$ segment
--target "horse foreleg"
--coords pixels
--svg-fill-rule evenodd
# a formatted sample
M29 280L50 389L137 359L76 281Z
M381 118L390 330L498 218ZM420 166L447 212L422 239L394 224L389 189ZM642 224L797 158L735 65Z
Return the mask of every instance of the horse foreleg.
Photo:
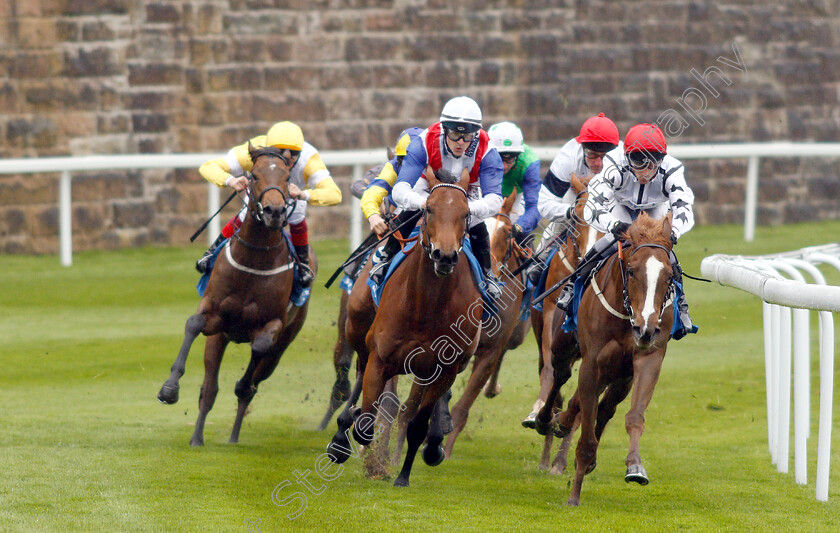
M240 380L236 383L234 391L238 399L237 413L229 441L229 443L238 443L241 426L250 404L257 392L259 384L272 374L278 363L283 351L291 341L289 337L290 332L284 330L284 325L281 320L277 319L268 322L254 339L251 345L251 357L248 367Z
M199 412L194 432L190 441L191 446L202 446L204 442L203 432L207 415L213 407L218 390L218 375L221 362L228 340L223 334L215 334L206 339L204 360L205 364L205 375L199 398Z
M630 408L625 418L625 427L629 437L629 447L626 461L627 469L625 477L626 482L632 481L646 486L649 481L639 453L640 438L644 431L644 413L652 397L654 389L658 379L664 355L664 349L650 354L634 357L633 391Z
M397 395L398 375L389 380L386 384L380 400L375 407L377 414L377 421L382 429L381 433L366 450L364 458L364 469L366 477L373 479L381 479L389 476L390 448L390 438L393 422L404 408Z
M579 425L579 417L577 417L571 431L566 436L561 439L561 443L557 453L552 463L552 467L549 473L553 475L559 475L563 473L567 467L568 453L570 449L573 434Z
M540 348L541 363L540 370L540 389L537 400L532 411L525 420L523 420L522 425L527 428L535 429L538 424L537 418L541 409L545 409L547 403L547 399L554 384L554 380L553 355L550 349L551 345L551 327L554 311L554 305L546 300L543 312L543 324L540 331L541 339L539 344ZM553 409L553 401L547 408Z
M334 347L333 360L336 376L336 380L332 389L327 410L317 429L320 431L326 428L334 413L348 398L350 394L350 382L348 376L354 351L347 341L345 323L347 319L347 304L348 296L346 291L342 293L338 323L338 337Z
M433 410L437 404L436 399L432 399L427 386L422 386L414 383L409 397L417 403L418 407L416 412L408 423L406 431L406 439L408 447L401 471L393 486L402 487L409 486L409 479L414 460L422 442L427 438L430 419Z
M357 359L358 365L355 383L350 396L344 408L337 418L337 430L330 443L327 447L327 452L333 461L340 464L346 461L351 455L355 455L356 449L351 442L349 435L350 428L353 424L354 416L357 410L356 404L361 394L363 387L364 368L361 364L361 357Z
M385 387L385 383L396 374L390 371L375 352L371 352L368 358L363 380L363 399L360 412L353 422L353 437L361 446L367 446L379 433L375 431L376 407L383 399L382 395Z
M581 432L576 449L576 469L575 476L567 505L577 507L580 503L580 494L585 473L595 458L598 443L595 433L595 420L597 413L598 391L598 370L593 359L586 359L581 363L578 381L577 395L579 399L581 420L580 425Z
M394 467L398 466L401 458L403 448L406 440L408 423L417 414L419 396L414 397L410 394L406 401L405 408L398 420L398 430L397 437L391 463Z
M544 436L543 446L540 461L537 467L541 470L548 470L550 466L551 448L553 441L553 434L549 432Z
M201 313L194 314L186 321L185 328L185 334L183 342L175 361L172 366L170 375L161 388L157 397L161 403L174 404L178 402L179 396L179 380L183 375L185 371L185 364L192 344L198 335L200 334L206 323L206 316Z
M493 372L500 357L499 348L491 345L487 351L482 350L476 354L472 371L464 392L462 396L451 411L453 430L446 440L445 455L449 459L457 437L466 425L471 407L481 392L483 386Z

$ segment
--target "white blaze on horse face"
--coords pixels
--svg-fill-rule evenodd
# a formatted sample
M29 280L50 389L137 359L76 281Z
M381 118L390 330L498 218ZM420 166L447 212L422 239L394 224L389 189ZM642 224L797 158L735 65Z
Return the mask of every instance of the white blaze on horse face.
M646 288L647 290L642 311L641 312L645 325L649 322L651 315L657 313L654 300L658 279L664 267L663 263L651 255L645 263L645 269L647 284ZM658 316L653 317L658 320Z
M269 168L270 170L274 170L277 166L276 163L271 163Z

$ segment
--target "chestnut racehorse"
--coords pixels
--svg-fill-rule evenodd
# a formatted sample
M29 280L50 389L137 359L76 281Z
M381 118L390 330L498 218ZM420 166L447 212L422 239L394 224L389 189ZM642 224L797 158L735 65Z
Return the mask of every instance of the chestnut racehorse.
M562 331L557 334L553 333L553 322L562 323L566 314L555 306L559 288L543 299L543 311L532 310L532 324L540 355L540 389L538 398L533 407L535 417L532 425L545 438L539 468L545 470L549 468L552 440L553 417L558 407L562 407L562 397L559 393L561 387L571 376L573 363L580 357L576 336ZM568 276L577 266L582 258L602 234L583 220L583 209L588 199L587 180L582 180L572 173L570 181L576 196L572 225L549 264L545 287L549 288ZM565 440L553 463L552 473L559 474L565 469L565 456L570 442Z
M219 255L196 313L187 320L184 340L169 376L157 396L162 403L173 404L178 401L179 379L184 374L186 361L191 345L199 334L205 334L205 375L200 394L198 417L190 444L198 447L204 443L203 431L206 418L217 396L219 368L228 342L251 343L251 359L243 377L236 383L235 392L238 398L238 411L229 442L238 442L242 421L260 383L271 375L285 350L302 327L308 310L308 301L299 308L290 303L294 272L294 259L282 230L294 204L288 192L288 162L276 148L256 148L248 146L254 166L249 176L248 197L248 213L239 231ZM310 250L310 264L317 270L314 253Z
M577 390L567 409L557 419L561 427L572 428L576 416L580 417L580 436L576 449L576 472L568 505L579 506L583 476L594 468L599 440L607 423L615 413L617 406L633 388L631 405L625 418L625 427L630 439L625 480L645 485L649 482L639 454L639 442L644 429L644 413L652 397L666 351L672 325L673 274L669 256L671 249L671 217L656 221L643 212L628 230L629 245L615 253L596 274L582 296L577 313L577 334L580 346L581 360Z
M375 411L384 403L383 393L387 381L398 374L413 374L413 381L407 404L408 412L413 413L407 428L408 449L402 469L394 486L408 486L412 465L422 442L427 440L422 459L433 467L443 460L441 419L445 405L441 399L475 352L480 336L483 302L462 248L470 215L466 192L469 185L469 174L465 171L458 183L443 183L427 171L426 176L430 189L420 226L419 251L409 254L384 287L378 310L366 336L367 360L364 370L362 408L353 415L353 437L360 445L367 445L377 436L374 432ZM327 450L336 462L344 462L351 452L343 413L339 418L339 429ZM348 340L353 333L348 319Z

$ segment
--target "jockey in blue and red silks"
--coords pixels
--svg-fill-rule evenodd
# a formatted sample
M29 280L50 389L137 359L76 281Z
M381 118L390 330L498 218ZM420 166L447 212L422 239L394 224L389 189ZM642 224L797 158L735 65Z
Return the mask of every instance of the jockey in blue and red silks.
M503 172L503 164L497 151L490 146L488 133L482 129L482 115L478 104L469 97L459 96L446 103L441 113L440 120L422 132L409 146L392 193L395 204L404 211L396 219L397 225L404 224L416 211L424 208L429 189L428 184L423 175L428 165L444 181L449 178L458 181L464 169L468 169L470 176L468 195L470 211L469 232L472 249L484 273L488 295L495 299L501 295L501 291L493 275L489 235L483 220L497 213L502 203L501 188ZM392 235L374 254L370 277L375 283L381 283L388 264L400 244ZM415 226L409 223L399 231L404 236L408 236Z

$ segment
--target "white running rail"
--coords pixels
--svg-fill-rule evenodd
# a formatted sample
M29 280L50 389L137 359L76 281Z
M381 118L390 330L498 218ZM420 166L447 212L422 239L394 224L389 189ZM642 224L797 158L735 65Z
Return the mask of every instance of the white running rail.
M753 257L718 255L706 257L701 264L702 273L718 283L743 290L760 298L763 303L768 437L772 462L780 473L788 473L791 400L791 363L793 370L794 459L796 484L807 484L807 443L810 421L810 335L809 310L819 311L819 420L816 477L816 499L823 502L828 500L834 365L834 326L832 312L840 312L840 287L829 285L817 265L827 265L840 271L840 244L834 243L777 254ZM808 284L802 272L813 278L814 284Z
M0 160L0 174L45 173L60 172L59 199L59 254L63 265L72 266L72 190L72 171L167 169L196 168L209 159L224 155L209 153L183 153L179 154L132 154L29 158ZM810 143L770 142L766 143L742 143L675 145L669 146L669 154L682 160L695 159L746 158L748 161L745 192L744 239L751 242L754 237L756 220L759 161L763 157L840 157L840 143ZM352 166L352 180L361 178L366 169L383 161L383 150L328 151L320 152L327 166ZM363 222L358 200L352 197L349 237L352 250L362 241ZM219 189L208 183L208 216L215 212L219 205ZM543 161L552 161L560 147L533 146L537 156ZM219 221L215 218L207 228L209 244L219 232Z

